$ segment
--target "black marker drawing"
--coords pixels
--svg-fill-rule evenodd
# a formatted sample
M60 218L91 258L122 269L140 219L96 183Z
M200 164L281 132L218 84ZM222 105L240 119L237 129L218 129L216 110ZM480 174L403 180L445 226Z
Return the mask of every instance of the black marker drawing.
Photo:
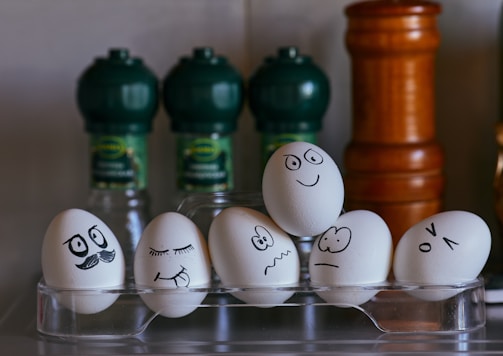
M330 267L339 268L339 266L334 264L324 263L316 263L313 265L318 266L326 266Z
M351 239L352 234L350 228L345 227L338 228L334 226L328 229L323 233L318 242L318 249L323 252L336 253L342 252L349 246Z
M172 249L174 253L174 255L177 255L186 254L196 249L194 247L192 244L190 244L180 248L176 248ZM169 255L170 249L160 250L154 249L153 247L149 247L149 255L156 257L161 256L165 256Z
M432 248L430 243L426 242L424 242L419 245L419 248L420 252L426 253L430 252ZM459 245L459 243L450 239L446 237L442 237L442 239L453 252L454 250L454 246L452 245ZM432 222L429 228L425 226L425 230L434 237L438 236L437 235L434 223Z
M78 257L86 257L89 251L88 246L85 240L80 234L76 234L62 244L68 244L69 249L72 254Z
M431 250L431 244L426 242L425 243L421 243L419 246L419 250L424 253L430 252Z
M255 231L256 235L252 236L251 239L253 245L257 250L262 251L266 250L268 248L273 246L274 244L274 240L271 234L265 227L258 225L256 226L255 227Z
M289 170L294 171L300 169L301 165L301 160L297 156L290 154L286 155L284 155L285 159L285 167Z
M179 271L174 275L170 277L161 277L161 272L158 272L155 278L154 277L154 282L158 280L172 281L176 287L188 287L190 283L190 277L188 273L187 274L187 270L184 266L180 265L180 271Z
M80 269L85 270L89 269L97 265L101 261L106 263L110 263L114 260L116 252L113 250L109 251L105 250L108 246L108 242L102 232L95 225L88 229L88 235L91 241L102 250L89 256L89 247L86 241L82 235L78 234L73 235L70 239L66 240L63 245L67 244L69 250L73 255L86 259L80 264L76 264L75 266Z
M435 227L433 221L431 224L431 229L430 229L427 227L425 228L427 232L428 231L432 236L436 237L436 232Z
M149 254L152 256L163 256L168 255L169 251L169 249L161 250L157 250L151 247L149 249Z
M99 261L102 261L106 263L109 263L113 261L115 257L115 250L109 251L103 250L99 252L97 252L97 253L87 257L83 263L75 266L83 270L89 269L93 267L99 263Z
M195 249L193 245L191 244L188 245L181 248L177 248L173 249L175 255L186 254Z
M306 160L308 162L315 165L319 165L323 163L323 156L314 150L312 149L310 149L305 152L304 157Z
M275 267L278 260L282 260L282 259L287 256L292 252L289 250L287 250L285 254L283 251L279 257L274 257L273 262L273 264L271 265L266 266L265 270L264 271L264 275L267 275L268 269L271 268Z
M300 158L295 155L291 154L286 154L288 155L284 155L285 159L285 165L288 170L293 171L300 169L302 163ZM314 150L309 148L304 154L304 158L309 164L319 165L323 163L323 156ZM306 183L297 179L296 181L300 184L306 187L312 187L318 184L321 175L317 174L315 179L310 183Z
M445 237L443 237L444 242L448 245L451 250L455 250L454 249L452 245L453 244L458 245L460 244L456 242Z
M315 186L319 181L320 177L319 173L316 177L316 181L315 179L314 183L308 184L301 182L303 181L297 180L295 180L299 183L304 186L309 187Z

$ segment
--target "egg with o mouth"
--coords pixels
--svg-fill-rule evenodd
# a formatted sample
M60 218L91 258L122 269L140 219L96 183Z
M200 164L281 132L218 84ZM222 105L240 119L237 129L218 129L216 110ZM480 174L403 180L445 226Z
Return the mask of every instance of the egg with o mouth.
M335 162L324 150L313 144L305 142L292 142L280 147L272 154L265 167L262 180L262 189L264 204L270 217L286 232L295 236L315 236L322 233L334 224L342 209L344 198L344 190L342 176Z
M448 286L472 281L480 274L489 256L491 247L491 235L489 227L483 219L476 214L466 211L444 211L424 219L408 229L400 239L396 247L393 264L394 275L397 281L406 284L435 286L439 288L419 288L409 293L415 296L427 300L440 300L449 298L459 293L460 289L453 289Z
M114 234L104 222L94 215L84 210L78 209L69 209L61 212L53 218L47 229L43 240L41 257L42 269L45 282L48 286L61 289L69 289L73 291L58 294L58 302L77 313L84 314L92 314L100 312L106 309L114 303L118 297L117 293L100 292L100 289L104 289L123 286L125 276L125 259L120 245Z
M193 289L209 287L211 280L211 265L205 239L201 232L194 222L187 217L177 212L167 212L157 216L147 225L138 244L134 258L134 275L137 286L144 288L153 288L152 292L141 293L140 296L148 307L155 312L166 317L175 318L187 315L194 311L200 304L207 294L207 291L198 291Z
M359 305L365 303L377 293L378 289L371 286L386 281L391 267L392 253L392 239L390 231L384 220L374 212L365 210L356 210L342 214L333 226L328 229L315 240L310 256L309 267L311 282L313 286L329 286L338 287L331 290L317 292L327 302L343 305Z
M208 239L210 253L214 268L224 286L252 289L234 292L233 295L247 303L263 307L273 306L282 303L294 293L288 290L279 291L273 288L293 286L298 283L300 272L300 263L298 253L291 238L267 216L253 209L241 207L231 207L223 210L214 218L210 226Z

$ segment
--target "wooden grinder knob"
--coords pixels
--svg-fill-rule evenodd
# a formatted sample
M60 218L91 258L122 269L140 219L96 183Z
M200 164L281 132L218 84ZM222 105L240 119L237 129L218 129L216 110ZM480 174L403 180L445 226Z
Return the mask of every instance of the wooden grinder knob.
M436 23L436 15L440 13L440 6L433 2L417 0L376 0L356 3L347 7L348 27L346 35L346 45L351 58L352 69L353 129L352 139L345 151L345 173L346 206L348 210L367 209L378 213L389 225L395 245L406 230L421 220L441 211L444 180L442 171L443 163L443 152L435 137L434 102L434 57L439 44L439 35Z

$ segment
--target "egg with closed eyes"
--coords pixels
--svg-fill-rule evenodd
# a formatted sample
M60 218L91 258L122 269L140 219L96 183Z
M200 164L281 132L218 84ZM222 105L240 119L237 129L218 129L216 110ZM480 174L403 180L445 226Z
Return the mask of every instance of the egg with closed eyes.
M298 253L292 240L288 234L282 230L267 216L253 209L242 207L231 207L223 210L214 218L210 226L208 239L210 252L214 268L224 286L229 287L243 288L246 290L233 292L233 295L247 303L263 307L273 306L282 303L294 293L286 289L282 291L274 289L278 287L285 287L297 285L300 274L300 263Z
M333 224L341 212L344 199L344 190L342 176L335 162L324 150L313 144L305 142L292 142L280 147L272 154L265 167L262 179L262 189L264 204L268 213L278 226L288 233L294 236L315 236L322 233Z
M69 209L61 212L53 218L48 227L43 240L41 258L43 276L46 284L50 287L73 290L58 295L58 302L77 313L86 314L92 314L100 312L106 309L116 301L118 294L99 291L105 289L122 286L125 278L125 259L120 245L114 234L104 222L94 215L84 210L78 209Z
M134 258L134 276L137 286L144 288L152 288L152 291L141 293L140 296L148 307L155 312L166 317L175 318L184 316L194 311L200 304L207 294L205 291L196 291L191 289L208 287L211 282L211 265L206 242L201 232L194 222L187 217L177 212L167 212L157 216L147 225L138 244Z
M309 267L311 282L313 286L327 286L338 287L331 290L317 292L321 297L328 302L341 305L359 305L365 303L377 293L378 289L371 286L386 281L391 267L392 253L392 239L390 231L384 220L374 212L366 210L356 210L342 214L337 220L334 225L328 229L315 240L310 256Z

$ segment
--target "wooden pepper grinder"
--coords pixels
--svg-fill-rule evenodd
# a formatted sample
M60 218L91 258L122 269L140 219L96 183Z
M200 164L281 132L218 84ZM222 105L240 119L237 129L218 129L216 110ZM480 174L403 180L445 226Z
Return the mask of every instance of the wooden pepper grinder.
M434 102L434 56L439 43L439 34L436 23L436 15L440 13L440 5L429 1L417 0L375 0L356 3L347 7L348 27L346 38L346 45L351 57L352 69L353 129L352 139L345 152L345 167L346 210L367 209L378 213L389 225L395 245L406 230L421 220L440 211L444 184L443 172L443 152L435 137Z

